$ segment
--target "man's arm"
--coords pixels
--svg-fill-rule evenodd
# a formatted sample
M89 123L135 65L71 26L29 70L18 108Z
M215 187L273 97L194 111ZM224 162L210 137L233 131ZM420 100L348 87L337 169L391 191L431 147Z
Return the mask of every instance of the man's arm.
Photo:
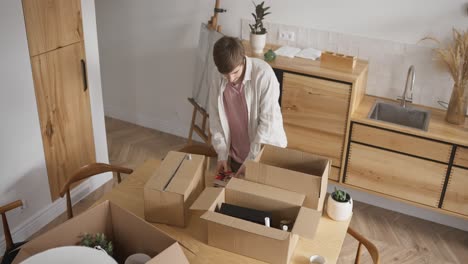
M228 156L228 150L225 142L226 142L224 133L222 129L221 123L218 106L218 98L220 90L220 80L218 79L213 80L210 88L209 103L209 121L211 136L211 142L214 148L218 155L218 161L223 160L227 160Z
M281 111L280 107L278 103L280 92L279 84L272 69L266 70L259 83L261 92L258 108L259 108L258 121L258 125L255 137L251 144L249 153L246 159L255 159L261 149L261 144L271 144L283 147L286 147L287 142L284 133ZM282 138L273 138L276 136Z

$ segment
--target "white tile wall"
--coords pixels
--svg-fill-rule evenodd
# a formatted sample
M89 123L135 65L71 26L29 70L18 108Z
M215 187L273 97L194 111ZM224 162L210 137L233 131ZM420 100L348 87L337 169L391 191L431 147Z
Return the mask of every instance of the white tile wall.
M334 32L321 31L316 29L269 23L265 23L268 32L267 39L268 43L293 46L301 48L310 47L357 56L361 59L369 60L369 69L367 94L391 98L395 98L401 95L403 91L409 66L414 64L416 77L413 89L413 99L414 103L441 108L437 101L442 100L448 102L452 90L453 82L445 67L437 59L431 47L424 46L430 44L409 44L369 38ZM278 38L280 30L294 31L297 39L293 42L281 40ZM242 19L242 39L249 39L249 26L250 20Z

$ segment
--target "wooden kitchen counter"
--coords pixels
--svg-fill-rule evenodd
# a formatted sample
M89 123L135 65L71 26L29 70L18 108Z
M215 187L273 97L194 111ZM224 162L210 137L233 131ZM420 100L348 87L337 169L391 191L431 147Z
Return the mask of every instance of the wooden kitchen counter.
M320 60L314 60L296 57L292 58L281 56L277 56L275 60L268 62L272 68L277 69L321 77L349 83L353 83L360 77L362 73L368 69L368 62L364 60L357 60L355 67L352 69L341 69L339 68L322 66ZM253 54L251 50L249 42L244 40L243 43L245 48L246 56L264 59L264 54ZM282 46L279 45L267 44L264 49L264 53L270 49L275 50Z
M375 101L378 100L388 102L395 102L397 101L366 95L361 102L356 110L351 116L351 120L357 122L406 133L427 138L438 140L459 145L468 146L468 117L466 120L464 125L454 125L445 121L445 111L439 109L427 107L426 106L414 105L414 106L431 111L430 122L427 131L411 128L394 124L370 119L367 117ZM408 105L413 106L413 104L409 103Z

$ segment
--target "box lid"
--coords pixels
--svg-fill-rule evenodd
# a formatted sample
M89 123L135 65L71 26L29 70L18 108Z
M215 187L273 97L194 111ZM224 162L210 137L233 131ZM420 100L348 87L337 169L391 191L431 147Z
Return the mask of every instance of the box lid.
M274 228L267 227L259 224L254 223L241 219L218 213L210 211L206 211L201 217L201 218L211 222L219 224L227 227L242 230L251 233L278 240L284 240L290 238L290 233L285 231Z
M225 191L224 188L221 188L207 187L200 195L190 208L192 210L207 210L213 211L215 210L217 205L222 203L224 200Z
M198 170L202 170L203 162L205 157L201 155L182 153L183 152L170 151L162 162L160 166L153 174L144 186L145 189L149 189L161 191L166 191L184 195L190 185L194 179L194 173ZM191 159L188 158L190 154Z
M316 233L320 219L321 219L322 212L305 207L301 207L298 214L291 232L305 238L313 239Z
M234 198L231 191L236 191L243 194L250 194L254 195L260 199L265 198L269 200L277 201L283 204L286 204L298 206L302 206L306 195L300 193L294 192L287 190L267 185L249 181L236 178L232 178L229 182L226 187L226 194L230 193L229 194L227 199L229 203L231 198Z

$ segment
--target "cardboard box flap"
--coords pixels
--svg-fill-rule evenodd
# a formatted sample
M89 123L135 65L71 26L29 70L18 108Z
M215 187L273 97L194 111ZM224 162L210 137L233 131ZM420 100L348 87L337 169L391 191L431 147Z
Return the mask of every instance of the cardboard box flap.
M317 230L318 225L322 214L322 212L305 207L301 207L298 214L291 232L305 238L313 239Z
M177 171L182 163L184 159L186 154L173 151L170 151L162 162L160 166L157 170L153 172L153 175L149 179L144 188L159 190L164 190L166 186L170 180Z
M226 193L230 192L231 190L236 191L243 193L253 194L256 196L264 198L271 200L281 201L281 203L284 203L297 206L302 206L305 198L304 194L293 192L283 189L254 182L252 182L236 178L232 178L229 182L226 187ZM228 200L229 203L229 198L225 198Z
M104 202L96 206L91 210L86 211L30 241L23 246L13 263L19 263L29 257L45 250L52 248L68 245L76 245L80 240L79 235L86 233L105 233L109 239L113 240L113 237L109 237L112 233L112 218L108 217L110 214L110 210L109 201L104 201ZM63 236L63 234L69 232L77 234L76 236Z
M278 167L283 168L287 168L294 171L317 176L322 176L323 172L330 161L325 157L292 149L287 149L269 145L265 145L261 156L259 162L269 165Z
M183 252L183 251L179 243L175 242L175 243L152 259L145 264L189 264L189 263Z
M225 191L224 188L221 188L207 187L200 195L190 208L192 210L202 210L206 211L210 210L213 211L215 210L217 205L222 203L224 200Z
M196 179L193 177L197 175L201 176L201 170L203 170L203 164L205 157L201 155L189 154L185 155L191 155L191 159L183 159L181 164L175 175L172 179L169 184L164 191L177 193L178 194L185 195L192 190L189 188Z
M262 236L278 240L285 240L290 237L290 233L285 231L274 228L268 227L258 224L241 219L218 213L210 211L206 211L201 217L201 218L210 222L222 225L228 227L240 230Z

